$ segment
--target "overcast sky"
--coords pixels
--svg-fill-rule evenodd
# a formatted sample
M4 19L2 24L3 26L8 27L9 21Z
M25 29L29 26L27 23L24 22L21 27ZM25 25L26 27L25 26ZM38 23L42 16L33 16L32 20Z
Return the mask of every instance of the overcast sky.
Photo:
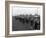
M18 15L22 14L20 15L24 14L24 15L28 14L28 15L32 14L32 15L36 14L40 15L40 8L36 8L30 7L24 7L16 6L12 8L13 12L12 10L12 15L14 16Z

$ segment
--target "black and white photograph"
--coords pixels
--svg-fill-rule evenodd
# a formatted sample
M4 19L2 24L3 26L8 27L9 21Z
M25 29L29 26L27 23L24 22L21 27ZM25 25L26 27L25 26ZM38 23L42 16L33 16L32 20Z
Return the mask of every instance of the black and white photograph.
M14 7L13 7L12 20L12 31L16 31L29 30L40 30L40 8L38 7L26 7L20 6L16 6Z

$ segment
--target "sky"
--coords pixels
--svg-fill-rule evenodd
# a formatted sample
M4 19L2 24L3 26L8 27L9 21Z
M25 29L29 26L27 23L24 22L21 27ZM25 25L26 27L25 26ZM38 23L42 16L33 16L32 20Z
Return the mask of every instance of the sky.
M25 6L27 7L21 6L13 6L12 9L12 16L20 15L24 15L23 14L25 15L28 14L28 15L32 14L33 15L37 14L40 15L40 8L38 7L31 7Z

